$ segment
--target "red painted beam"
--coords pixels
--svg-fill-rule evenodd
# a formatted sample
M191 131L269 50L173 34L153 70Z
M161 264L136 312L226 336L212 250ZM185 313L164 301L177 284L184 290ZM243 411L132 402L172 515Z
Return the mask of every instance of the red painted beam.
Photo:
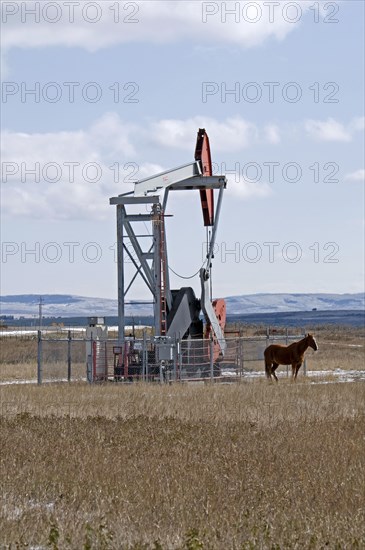
M204 176L212 176L212 166L210 150L209 139L205 129L200 129L198 130L195 154L195 160L200 162L202 174ZM200 195L204 222L204 226L210 226L214 225L214 193L213 189L204 189L200 191Z

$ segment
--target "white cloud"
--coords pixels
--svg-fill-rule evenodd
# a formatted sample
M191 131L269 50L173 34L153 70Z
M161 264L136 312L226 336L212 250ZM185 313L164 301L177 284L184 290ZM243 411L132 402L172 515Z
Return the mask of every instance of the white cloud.
M38 133L31 134L16 132L4 131L2 138L2 182L3 212L13 217L17 216L48 219L104 219L109 213L108 197L131 190L133 179L137 179L138 164L131 161L135 153L129 134L135 130L122 122L117 115L110 113L100 118L89 129L70 132Z
M2 142L4 148L2 152L3 212L11 216L36 217L51 219L104 219L111 214L107 199L114 195L133 190L133 182L172 167L171 162L171 149L181 150L181 164L193 160L196 133L199 127L206 127L210 139L213 161L220 153L221 159L232 153L238 154L252 145L273 144L280 142L283 130L271 123L259 126L238 116L221 120L199 116L184 119L166 119L138 124L125 123L116 112L110 112L95 120L89 128L79 130L30 134L18 132L4 131ZM318 139L337 139L348 140L360 128L362 118L355 118L346 127L333 119L325 121L307 121L309 131ZM228 192L239 199L264 198L272 194L272 188L266 183L244 179L241 174L228 174ZM362 169L345 176L350 181L359 181L365 176ZM159 158L154 157L159 149Z
M206 128L209 135L210 143L213 143L214 151L238 151L251 145L258 142L259 134L256 126L240 117L228 118L224 122L220 122L215 119L199 116L184 120L172 119L165 119L153 124L149 132L152 138L160 145L164 147L169 147L178 148L191 151L191 137L196 134L198 128Z
M252 180L246 179L239 174L233 175L230 174L226 176L228 181L227 186L227 193L236 197L240 199L247 200L257 198L265 198L272 195L273 192L271 187L266 183L259 183Z
M365 128L365 117L356 117L350 122L350 124L349 126L352 132L358 131L363 132Z
M268 142L272 144L277 144L281 142L279 126L275 125L271 124L272 125L266 125L264 129L265 137Z
M245 48L259 45L271 38L282 40L299 25L301 18L295 23L289 21L290 14L276 8L275 16L270 16L269 7L255 3L257 7L245 8L246 2L232 3L203 2L190 0L172 2L158 1L130 2L126 5L112 1L92 2L81 1L77 3L55 2L47 3L37 2L5 3L11 6L3 6L3 48L8 49L14 47L29 48L55 46L80 47L92 52L121 43L136 42L170 43L178 41L199 39L199 44L233 43ZM308 9L307 4L301 3L299 8L303 16ZM27 13L29 9L34 9L38 4L38 14ZM231 10L236 9L236 14L225 15L225 11Z
M184 162L193 160L196 133L199 127L206 127L213 147L213 152L226 152L239 151L258 141L266 139L267 129L261 131L253 124L239 117L219 121L198 116L187 120L163 120L150 123L147 127L127 124L115 113L107 113L86 129L39 134L4 131L2 143L2 161L3 215L48 219L105 219L110 213L108 197L133 190L133 182L172 167L169 158L171 148L184 150ZM229 192L240 198L265 197L272 192L269 186L240 178L229 176ZM157 163L149 159L151 144L160 147L163 163Z
M131 136L137 132L139 128L133 125L124 123L120 118L118 114L114 112L109 112L104 115L92 125L89 135L90 143L105 155L109 154L115 157L118 153L124 157L136 157L136 151L134 146L131 141Z
M354 181L358 182L356 181L364 182L365 180L365 169L359 169L351 173L345 175L345 180Z
M310 119L305 122L305 130L309 136L317 141L334 141L347 142L351 141L352 137L350 132L346 129L344 125L338 122L332 118L329 118L325 121L323 121Z
M348 142L352 141L355 133L363 131L365 126L365 117L355 117L346 125L332 118L328 118L327 120L317 120L309 119L305 121L304 126L308 136L317 141L327 141Z

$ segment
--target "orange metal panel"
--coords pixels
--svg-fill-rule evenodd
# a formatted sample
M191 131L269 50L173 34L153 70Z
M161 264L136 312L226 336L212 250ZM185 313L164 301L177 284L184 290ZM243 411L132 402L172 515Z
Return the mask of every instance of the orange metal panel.
M224 299L217 299L212 302L213 308L222 330L224 333L226 321L226 303ZM213 355L214 361L218 360L222 357L221 352L220 346L215 336L213 336L214 345L213 348ZM212 331L211 324L207 323L204 337L209 341Z

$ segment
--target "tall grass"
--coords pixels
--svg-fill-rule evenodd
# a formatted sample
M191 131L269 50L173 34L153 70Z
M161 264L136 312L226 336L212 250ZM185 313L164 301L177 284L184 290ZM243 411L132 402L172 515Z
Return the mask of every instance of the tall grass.
M3 480L1 500L1 542L4 548L23 547L85 549L186 549L363 548L365 544L364 483L364 443L365 383L314 386L305 384L294 385L284 381L279 387L259 381L251 384L231 385L176 385L88 386L82 383L69 386L11 386L1 388L1 469Z

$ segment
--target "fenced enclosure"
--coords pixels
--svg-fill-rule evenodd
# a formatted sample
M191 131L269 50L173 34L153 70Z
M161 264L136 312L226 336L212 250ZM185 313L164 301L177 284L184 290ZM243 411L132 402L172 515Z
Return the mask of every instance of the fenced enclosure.
M86 379L86 342L84 337L75 335L70 331L65 335L59 335L53 336L38 330L37 339L37 380L39 385L44 381L54 382L52 381L78 381Z
M160 341L144 333L142 338L127 337L123 349L116 338L103 340L88 338L69 332L65 334L53 336L46 332L38 331L37 338L37 380L39 385L45 382L86 380L90 382L107 382L130 383L135 381L156 382L178 382L199 381L232 382L264 376L264 364L263 357L265 348L272 343L287 345L302 338L304 335L290 335L287 330L284 334L272 333L268 330L265 336L236 336L226 338L227 348L224 358L215 358L212 340L194 339ZM306 375L306 365L304 361L302 373ZM289 375L288 365L285 374Z

